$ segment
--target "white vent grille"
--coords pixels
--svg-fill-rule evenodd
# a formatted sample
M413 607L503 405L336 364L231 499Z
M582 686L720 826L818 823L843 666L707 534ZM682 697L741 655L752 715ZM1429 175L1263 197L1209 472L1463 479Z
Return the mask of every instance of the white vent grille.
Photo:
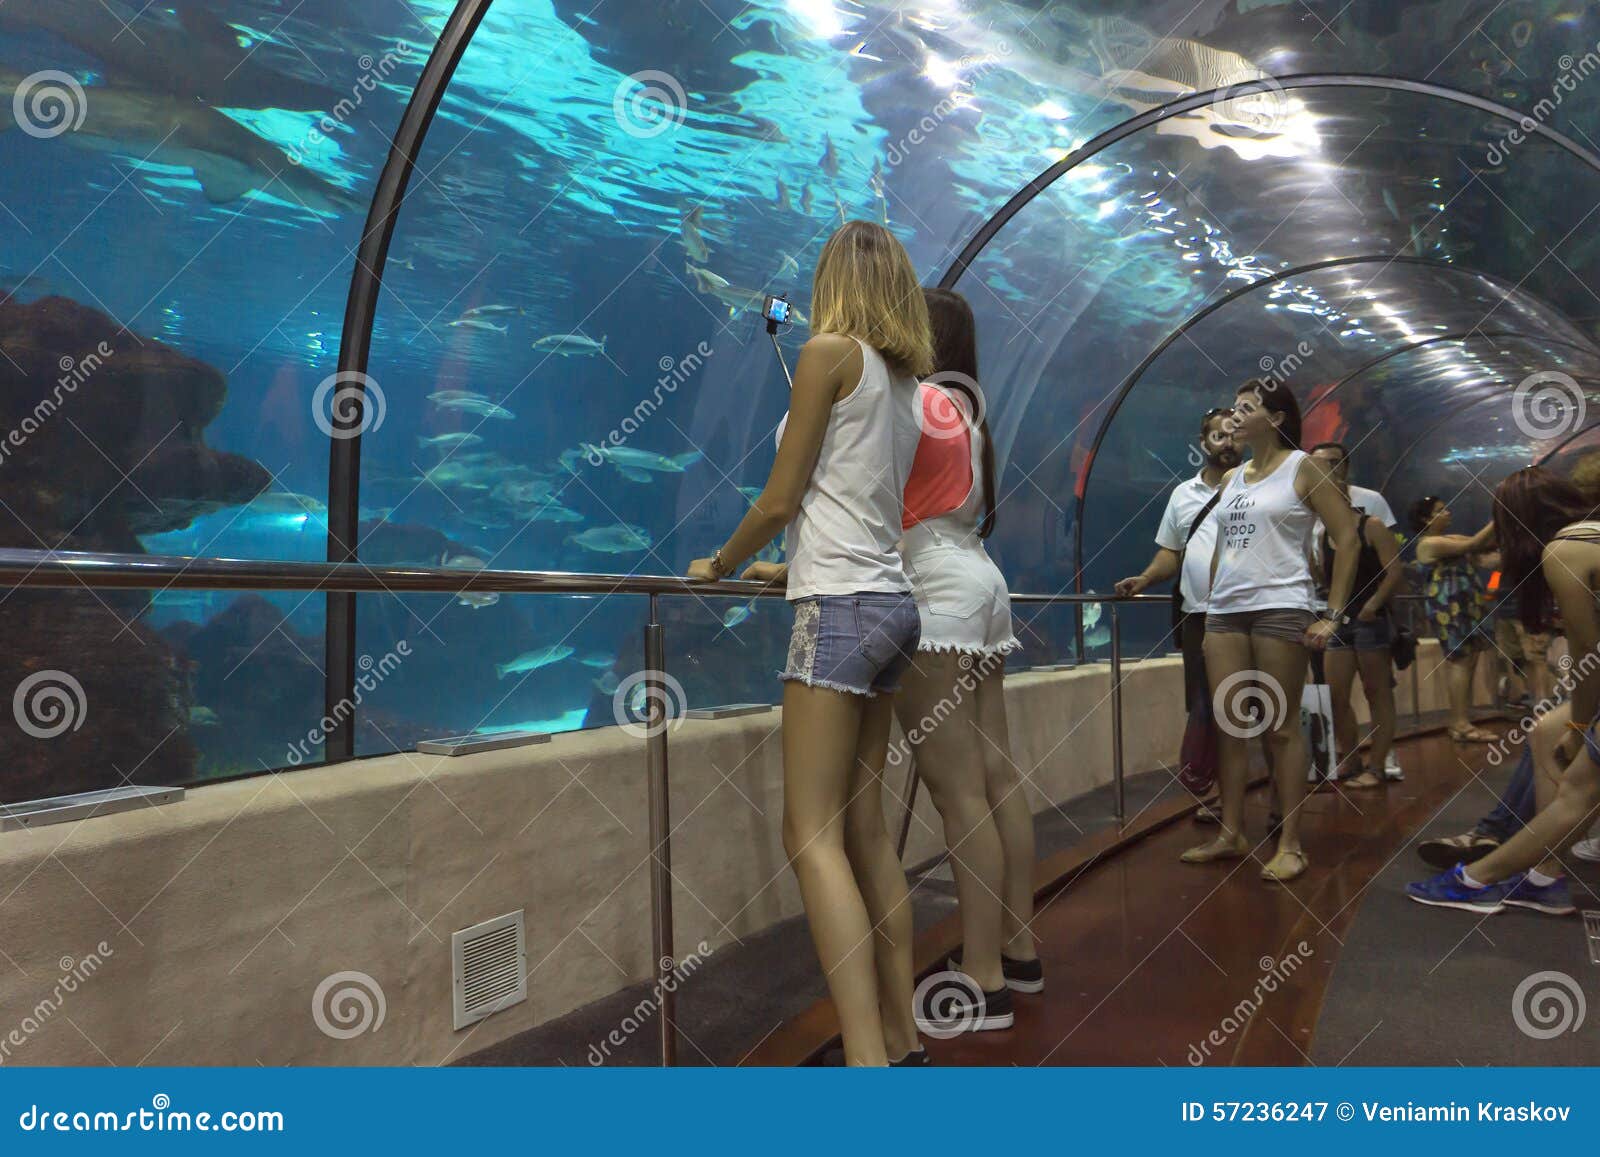
M452 937L452 962L454 1026L457 1031L527 998L525 925L524 911L520 910L454 933Z

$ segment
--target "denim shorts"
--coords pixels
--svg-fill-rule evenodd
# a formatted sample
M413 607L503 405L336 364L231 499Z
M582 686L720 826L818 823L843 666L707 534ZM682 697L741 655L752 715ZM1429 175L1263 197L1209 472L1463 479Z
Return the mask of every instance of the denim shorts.
M910 593L863 592L849 595L812 596L795 602L795 620L783 680L871 697L899 692L901 678L916 652L921 630L918 608Z
M1386 651L1391 648L1393 641L1393 630L1389 615L1385 611L1372 621L1365 621L1354 618L1347 624L1339 628L1327 645L1327 650L1344 649L1353 649L1359 652Z

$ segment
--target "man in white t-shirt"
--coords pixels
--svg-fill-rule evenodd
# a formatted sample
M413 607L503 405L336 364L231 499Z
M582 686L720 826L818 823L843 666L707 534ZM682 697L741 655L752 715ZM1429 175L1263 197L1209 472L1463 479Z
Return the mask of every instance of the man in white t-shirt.
M1380 492L1348 483L1350 465L1348 448L1342 443L1329 441L1321 443L1311 448L1310 453L1321 457L1329 468L1336 482L1341 482L1346 486L1351 505L1360 513L1376 518L1388 529L1400 534L1398 522L1386 500ZM1381 773L1385 779L1396 781L1405 778L1395 751L1391 746ZM1313 541L1320 547L1323 529L1320 521L1315 528ZM1321 574L1320 567L1315 567L1314 573Z
M1230 408L1210 410L1202 419L1200 446L1205 465L1196 476L1178 485L1170 495L1155 538L1158 549L1142 573L1115 583L1115 592L1121 596L1137 595L1152 585L1178 577L1181 601L1174 628L1180 639L1184 659L1186 709L1192 709L1195 700L1209 694L1203 658L1205 608L1210 586L1210 565L1215 543L1215 523L1208 518L1190 535L1196 516L1215 494L1225 472L1239 464L1240 456L1234 443Z

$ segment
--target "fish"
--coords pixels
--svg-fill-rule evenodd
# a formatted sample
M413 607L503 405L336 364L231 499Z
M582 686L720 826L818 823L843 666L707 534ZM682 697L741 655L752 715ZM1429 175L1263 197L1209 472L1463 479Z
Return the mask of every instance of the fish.
M818 167L832 179L837 179L840 170L838 154L831 139L831 135L825 133L825 148L818 162Z
M544 349L563 357L605 355L608 336L603 336L598 343L581 334L558 334L542 336L531 345L535 349Z
M492 493L496 499L511 505L528 505L546 500L550 497L553 488L552 483L545 479L515 480L508 479L496 485Z
M457 410L495 420L511 420L515 418L515 414L505 407L480 397L453 399L435 403L439 408Z
M775 204L778 209L787 211L791 209L791 199L789 189L781 177L776 179Z
M748 486L741 486L736 488L747 500L753 504L764 493L764 489L760 487Z
M625 478L636 483L648 483L653 480L651 473L637 468L618 466L618 472Z
M191 170L208 202L219 205L237 202L252 192L267 193L314 213L331 216L366 210L367 202L294 162L286 152L217 110L200 103L142 89L107 85L86 89L87 112L81 124L60 136L58 141L74 148L131 158L136 168L148 163ZM15 69L0 68L0 91L15 93L27 78ZM0 133L16 126L16 101L0 101Z
M452 328L467 328L480 331L491 332L504 335L509 333L509 325L500 325L475 317L464 316L447 324Z
M599 457L615 466L620 470L629 469L667 473L679 473L703 459L703 453L696 450L673 456L664 455L627 446L600 446L584 443L583 450L592 457Z
M1092 628L1100 621L1102 614L1102 605L1098 603L1085 604L1083 611L1083 623L1086 630Z
M783 253L780 257L780 264L774 279L781 279L787 273L792 273L797 278L801 272L798 262L793 256Z
M574 653L574 648L564 644L559 644L525 652L506 664L495 664L497 678L503 680L507 675L531 672L562 661Z
M602 670L611 668L615 664L616 656L608 653L593 651L580 656L578 660L581 664L588 667Z
M553 501L544 504L537 508L529 517L531 521L540 522L577 523L585 520L585 515Z
M1084 637L1084 644L1086 648L1097 648L1107 645L1110 641L1110 633L1108 628L1104 626L1099 626L1091 631L1087 631Z
M463 318L472 318L493 315L525 315L526 311L523 307L509 304L487 304L470 308L464 311Z
M446 550L441 556L439 566L466 569L484 569L487 564L482 558L469 554L459 554L453 556Z
M318 500L309 496L286 491L260 493L249 504L249 508L256 513L273 514L305 514L324 515L328 512L325 504Z
M813 204L813 198L811 188L808 184L802 186L801 195L799 205L801 212L808 215L812 212Z
M119 0L10 0L0 7L0 22L20 24L49 32L98 60L115 83L139 86L166 96L216 107L332 111L350 94L276 70L268 59L272 49L257 53L258 45L242 48L236 29L191 1L165 5L129 4ZM162 7L176 8L176 22L166 19Z
M557 459L559 466L570 473L576 474L578 463L583 457L583 452L578 449L570 449L562 452Z
M466 399L483 399L487 396L476 392L463 390L446 390L435 392L427 395L427 400L437 403L443 403Z
M745 604L732 607L722 616L722 624L725 629L732 629L738 626L751 617L754 608L750 605Z
M615 694L620 684L620 680L614 671L607 671L598 678L592 681L592 685L601 693L608 696Z
M480 444L484 439L478 434L467 432L451 432L432 436L418 437L418 444L425 447L444 450L453 449Z
M689 271L695 282L697 291L714 297L727 306L730 318L735 317L742 311L759 312L764 305L766 296L764 292L732 286L725 279L710 271L694 266L688 266ZM791 308L791 318L797 324L807 324L807 319L799 309Z
M401 259L392 257L387 260L386 264L400 269L404 269L408 271L415 271L415 266L414 259L410 258Z
M461 593L456 596L456 604L473 609L481 609L496 605L500 600L500 594L496 592L487 592L470 591Z
M208 707L199 705L191 707L189 714L189 726L215 726L220 725L221 719L214 710Z
M617 524L612 526L591 528L581 533L569 536L566 540L592 552L613 554L634 553L648 549L654 542L650 534L645 528L623 524Z
M686 253L692 260L702 263L710 259L710 251L701 231L703 224L703 206L697 206L693 209L680 214L680 238Z

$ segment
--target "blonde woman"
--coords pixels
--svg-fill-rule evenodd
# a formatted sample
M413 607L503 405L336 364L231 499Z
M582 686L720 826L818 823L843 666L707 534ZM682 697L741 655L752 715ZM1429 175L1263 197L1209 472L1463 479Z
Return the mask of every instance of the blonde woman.
M881 774L886 760L895 691L917 647L921 624L899 553L904 490L920 438L918 382L933 366L928 313L914 268L901 244L880 225L851 220L826 243L813 278L813 335L798 356L787 423L768 482L734 534L710 557L691 563L689 578L721 581L788 527L789 564L752 564L743 577L786 584L796 617L783 681L784 840L841 1028L847 1065L924 1064L913 1013L912 916L905 877L883 815Z

